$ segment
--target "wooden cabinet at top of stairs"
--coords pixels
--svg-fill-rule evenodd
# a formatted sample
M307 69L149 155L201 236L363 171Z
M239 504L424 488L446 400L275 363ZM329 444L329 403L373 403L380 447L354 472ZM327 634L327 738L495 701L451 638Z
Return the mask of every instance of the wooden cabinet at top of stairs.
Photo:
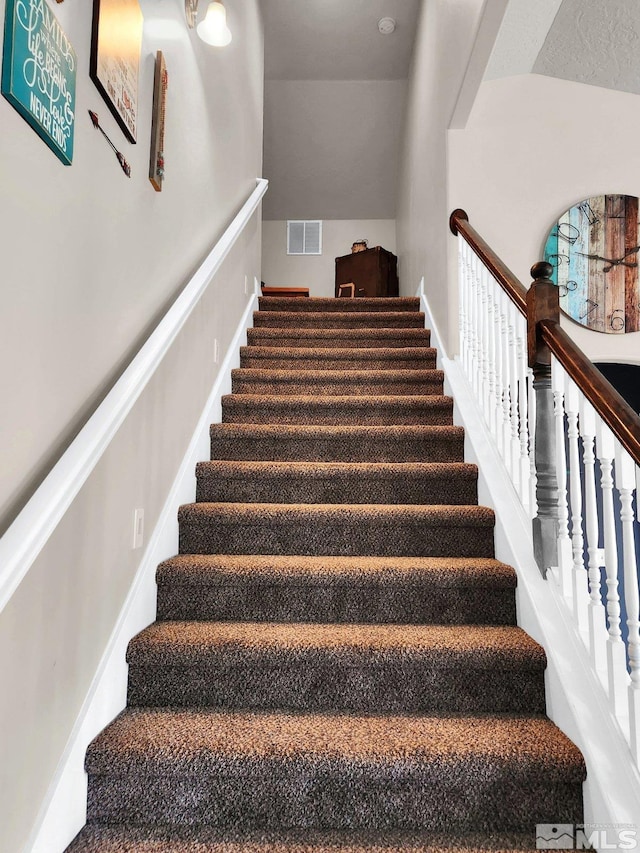
M379 246L367 250L346 255L335 259L336 268L335 285L335 296L339 295L340 284L355 283L355 297L387 297L398 296L399 292L397 269L397 256Z

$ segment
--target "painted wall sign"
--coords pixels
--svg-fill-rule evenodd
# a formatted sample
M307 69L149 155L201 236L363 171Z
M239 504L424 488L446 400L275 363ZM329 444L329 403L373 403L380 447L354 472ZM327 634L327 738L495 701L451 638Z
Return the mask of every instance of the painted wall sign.
M140 56L144 21L138 0L94 0L92 45L89 74L127 138L135 144L137 136L138 83Z
M66 166L71 165L73 156L77 62L75 51L45 0L7 0L6 7L1 92Z

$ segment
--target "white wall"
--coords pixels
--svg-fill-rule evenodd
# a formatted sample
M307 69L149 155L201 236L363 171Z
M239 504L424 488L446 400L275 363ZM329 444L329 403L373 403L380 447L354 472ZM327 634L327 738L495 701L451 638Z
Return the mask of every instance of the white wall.
M287 255L287 221L263 220L262 245L262 280L266 285L286 287L297 286L309 287L311 297L333 297L335 292L335 258L350 253L353 242L359 239L367 239L369 247L380 246L396 254L396 222L392 220L323 220L323 254L317 256L309 255L305 256Z
M29 493L160 318L188 276L254 186L261 169L262 85L262 50L256 1L233 5L237 37L224 52L207 48L186 26L181 0L142 0L146 20L139 89L139 142L134 146L127 142L88 75L92 3L69 0L54 10L79 55L75 155L72 167L64 167L5 99L0 97L0 255L2 267L2 310L0 314L0 399L4 402L0 426L0 527ZM166 140L167 174L163 193L154 192L148 179L152 93L155 50L164 50L169 76ZM91 123L86 110L95 110L108 133L132 165L132 179L125 178L111 149ZM0 0L0 15L4 18L5 0Z
M0 249L2 304L0 315L0 512L5 522L12 516L87 417L245 200L261 172L263 64L262 26L257 0L247 0L228 9L234 42L222 52L208 48L186 29L183 0L140 0L146 19L140 78L139 143L127 143L88 76L92 5L81 0L69 0L54 9L79 58L75 158L72 166L65 169L4 98L0 100ZM260 276L260 216L258 212L86 485L0 617L0 852L22 851L143 553L130 550L134 507L144 507L147 533L151 531L217 372L212 345L217 337L223 354L245 305L244 277ZM154 57L157 48L164 50L169 76L166 141L167 176L163 193L155 193L147 179ZM89 108L97 111L105 128L132 165L132 179L124 177L112 152L86 115Z
M424 0L418 27L408 92L397 209L399 268L401 295L413 295L424 275L425 288L435 319L442 333L445 344L449 344L449 326L454 329L458 319L450 315L447 290L448 232L447 165L446 134L469 59L482 5L481 0Z
M483 83L465 130L449 131L449 209L465 208L472 224L526 286L530 283L529 269L540 258L548 232L561 213L583 198L606 193L621 193L640 196L640 96L537 75L523 75ZM561 324L592 360L640 362L640 332L618 335L593 332L564 316ZM455 274L450 275L450 292L455 301Z
M270 180L270 190L264 202L265 218L269 220L292 219L386 219L395 217L399 155L406 88L406 80L267 80L265 86L265 151L264 176Z

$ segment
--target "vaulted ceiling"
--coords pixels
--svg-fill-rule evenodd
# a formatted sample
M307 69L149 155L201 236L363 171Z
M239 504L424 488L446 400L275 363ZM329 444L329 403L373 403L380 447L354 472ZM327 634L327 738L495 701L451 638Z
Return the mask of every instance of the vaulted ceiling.
M264 218L385 219L395 217L395 194L403 119L405 94L420 6L437 0L262 0L265 34L265 128L264 173L272 183L264 205ZM493 7L503 16L483 79L533 73L640 94L640 0L487 0L485 8ZM378 33L377 20L386 16L396 19L397 31L388 37Z
M407 79L420 0L321 0L261 0L265 27L265 77L269 80L388 80ZM377 23L382 17L393 17L397 25L396 32L389 36L379 34Z
M406 87L420 0L263 0L262 5L265 28L265 121L264 175L272 182L263 207L265 219L317 218L324 219L387 219L395 217L395 196ZM385 16L396 20L396 31L390 35L380 35L377 22Z

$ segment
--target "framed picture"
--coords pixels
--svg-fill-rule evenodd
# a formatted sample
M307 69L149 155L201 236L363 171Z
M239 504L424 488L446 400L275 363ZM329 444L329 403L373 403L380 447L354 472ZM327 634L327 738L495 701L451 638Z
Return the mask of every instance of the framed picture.
M138 81L143 25L143 17L138 0L94 0L90 76L129 141L135 144L137 137Z
M65 165L70 165L73 157L77 64L75 51L47 3L32 3L29 7L19 0L7 0L6 5L1 90L5 97Z

